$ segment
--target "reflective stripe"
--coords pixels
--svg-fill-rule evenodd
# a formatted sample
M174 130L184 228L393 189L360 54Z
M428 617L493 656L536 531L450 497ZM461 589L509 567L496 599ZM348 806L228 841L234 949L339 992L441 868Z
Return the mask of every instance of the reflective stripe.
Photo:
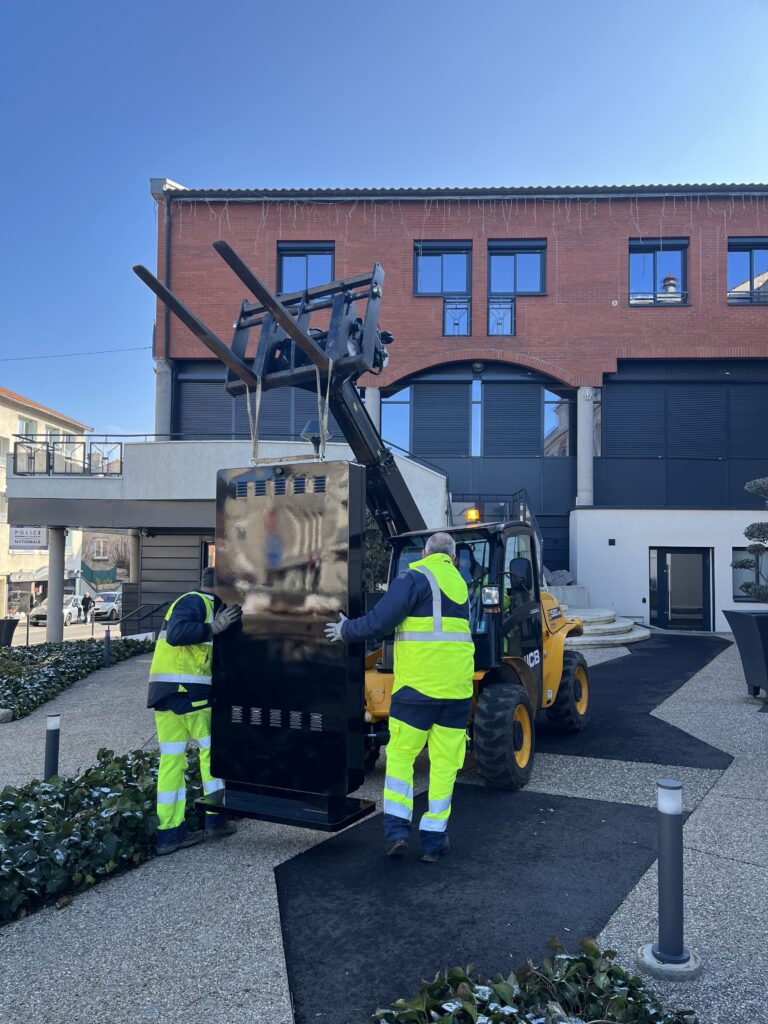
M429 584L432 595L433 611L433 629L435 634L442 632L442 593L438 583L434 575L428 567L421 565L418 570L425 576Z
M447 819L441 819L429 818L426 814L420 819L419 830L421 831L440 832L445 832L447 828Z
M411 632L403 632L395 631L395 639L398 641L421 642L455 642L472 643L472 637L470 632L431 632L427 633Z
M407 798L412 799L413 795L413 787L406 782L391 776L385 776L384 788Z
M193 737L199 748L204 749L210 749L211 745L211 736L197 738Z
M148 677L150 682L163 682L186 683L201 685L211 685L211 677L191 674L161 672L152 674Z
M449 809L451 805L451 797L434 800L429 800L429 808L427 813L430 815L437 815L444 811Z
M181 789L174 791L168 791L162 792L158 791L157 796L157 804L174 804L185 799L186 795L186 788L182 787Z
M159 747L161 755L177 755L185 753L186 749L186 741L181 741L177 742L160 742Z
M403 804L392 801L385 798L383 802L383 807L384 813L388 814L410 821L412 816L412 812L411 808L407 807Z
M167 640L167 631L165 627L163 627L159 633L157 639Z
M205 794L209 794L215 792L224 788L224 782L220 779L214 779L212 780L203 782L203 790Z

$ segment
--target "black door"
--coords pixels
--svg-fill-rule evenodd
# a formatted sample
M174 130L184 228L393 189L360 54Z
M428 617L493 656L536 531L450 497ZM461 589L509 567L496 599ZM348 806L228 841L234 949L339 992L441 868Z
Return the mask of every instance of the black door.
M697 548L650 548L650 624L664 629L681 630L708 631L712 629L711 588L711 553L709 549Z

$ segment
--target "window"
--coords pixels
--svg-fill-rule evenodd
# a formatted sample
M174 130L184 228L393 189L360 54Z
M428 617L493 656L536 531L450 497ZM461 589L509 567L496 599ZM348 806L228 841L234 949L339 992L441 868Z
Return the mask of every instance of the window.
M482 381L473 379L471 387L471 429L470 452L471 456L480 456L482 453L481 449L482 427Z
M571 420L573 403L572 398L544 389L544 436L543 449L545 457L561 457L570 455Z
M544 295L546 240L537 240L497 240L488 242L488 335L515 335L515 296L520 295Z
M443 336L469 336L471 332L471 300L470 296L471 262L471 244L466 242L417 242L414 246L414 294L421 296L443 296Z
M688 239L664 239L650 240L629 240L629 305L653 305L686 305L688 296L686 289L686 257Z
M727 299L729 304L768 303L768 238L730 238L728 245L728 284Z
M94 561L99 560L107 560L108 556L107 549L107 541L103 538L96 537L93 541L93 551L92 556Z
M410 412L411 408L411 388L405 388L395 393L382 398L381 409L381 436L386 443L406 452L410 452L411 440Z
M20 417L18 423L18 433L26 436L35 435L37 432L37 421Z
M45 434L47 443L52 444L58 442L62 439L62 435L60 431L55 428L46 425Z
M7 504L6 494L4 491L0 491L0 523L7 523L8 519Z
M740 602L765 602L768 598L768 552L753 555L745 548L733 548L732 553L732 582L733 600Z
M10 439L5 437L0 436L0 469L5 468L7 464L10 450Z
M302 291L334 281L334 242L279 242L278 247L278 291L282 294Z

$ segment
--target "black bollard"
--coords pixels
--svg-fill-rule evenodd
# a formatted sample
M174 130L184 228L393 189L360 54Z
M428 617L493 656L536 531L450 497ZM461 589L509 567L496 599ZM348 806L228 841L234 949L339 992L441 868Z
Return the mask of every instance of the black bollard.
M43 777L45 781L58 774L59 764L60 729L61 715L57 713L47 714L44 771Z
M105 630L104 640L104 644L103 667L108 668L111 664L111 643L110 628L107 626Z
M652 946L654 957L663 963L676 964L688 963L690 952L684 945L683 930L683 851L682 784L676 780L662 779L657 781L658 873L658 891L659 929L658 942Z

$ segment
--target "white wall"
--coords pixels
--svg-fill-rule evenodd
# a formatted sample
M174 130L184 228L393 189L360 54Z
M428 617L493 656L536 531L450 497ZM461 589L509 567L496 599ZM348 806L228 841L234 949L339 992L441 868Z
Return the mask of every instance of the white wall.
M743 531L748 524L766 518L760 509L748 511L704 510L635 510L586 508L573 510L570 515L570 568L578 583L588 587L592 606L614 609L619 614L649 624L649 549L653 547L713 548L715 631L730 631L721 609L744 608L732 598L732 548L746 546ZM615 539L615 546L609 546L609 539Z

